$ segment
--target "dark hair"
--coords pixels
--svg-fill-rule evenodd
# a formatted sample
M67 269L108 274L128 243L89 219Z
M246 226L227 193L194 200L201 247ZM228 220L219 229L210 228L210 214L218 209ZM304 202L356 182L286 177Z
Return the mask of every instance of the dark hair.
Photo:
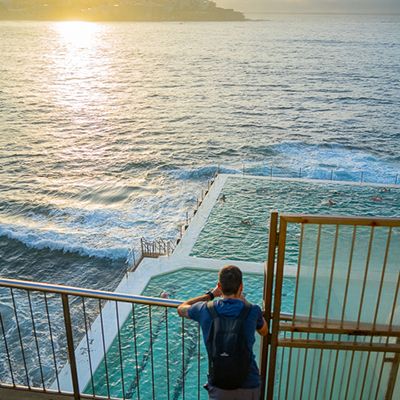
M221 285L221 289L224 295L232 295L237 293L242 282L242 274L241 270L237 267L232 265L227 265L222 268L219 273L219 281Z

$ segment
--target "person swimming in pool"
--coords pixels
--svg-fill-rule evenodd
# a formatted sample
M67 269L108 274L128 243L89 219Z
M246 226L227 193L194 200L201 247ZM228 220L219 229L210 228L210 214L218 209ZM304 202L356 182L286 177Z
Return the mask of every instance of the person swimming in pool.
M163 290L162 290L159 296L162 298L167 299L169 298L169 293Z

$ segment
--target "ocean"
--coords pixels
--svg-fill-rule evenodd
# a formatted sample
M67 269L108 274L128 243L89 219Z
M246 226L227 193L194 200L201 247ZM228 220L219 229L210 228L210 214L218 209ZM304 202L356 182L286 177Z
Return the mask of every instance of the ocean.
M319 178L331 170L343 179L358 180L362 171L366 181L393 183L400 170L400 17L388 16L275 16L262 21L211 23L150 23L0 22L0 272L2 276L114 290L132 260L132 249L138 246L140 237L175 239L187 211L193 209L197 197L220 165L221 172L241 173L243 163L251 173L268 174L271 166L288 173L296 173L301 167L303 176Z

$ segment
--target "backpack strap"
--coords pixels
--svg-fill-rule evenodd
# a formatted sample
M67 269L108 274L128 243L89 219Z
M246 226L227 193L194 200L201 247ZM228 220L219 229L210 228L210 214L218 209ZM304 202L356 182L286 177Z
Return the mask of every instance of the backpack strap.
M244 305L238 317L239 320L242 321L246 320L249 313L251 309L251 304L246 301L245 300ZM215 309L214 302L212 301L208 301L207 304L207 308L209 311L213 319L215 319L219 317Z
M213 319L215 319L219 317L215 309L214 302L212 301L208 301L207 304L207 308L211 315Z
M251 304L249 302L245 301L244 300L244 305L238 317L239 320L242 321L246 320L249 313L251 309Z

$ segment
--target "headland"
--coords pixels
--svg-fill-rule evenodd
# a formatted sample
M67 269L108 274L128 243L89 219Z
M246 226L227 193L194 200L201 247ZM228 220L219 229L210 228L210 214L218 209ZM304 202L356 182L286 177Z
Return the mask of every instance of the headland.
M101 0L50 0L43 2L36 0L1 0L0 5L0 19L5 20L54 20L58 21L67 20L102 21L240 21L246 19L242 13L234 10L217 7L216 2L205 0L119 0L115 1Z

